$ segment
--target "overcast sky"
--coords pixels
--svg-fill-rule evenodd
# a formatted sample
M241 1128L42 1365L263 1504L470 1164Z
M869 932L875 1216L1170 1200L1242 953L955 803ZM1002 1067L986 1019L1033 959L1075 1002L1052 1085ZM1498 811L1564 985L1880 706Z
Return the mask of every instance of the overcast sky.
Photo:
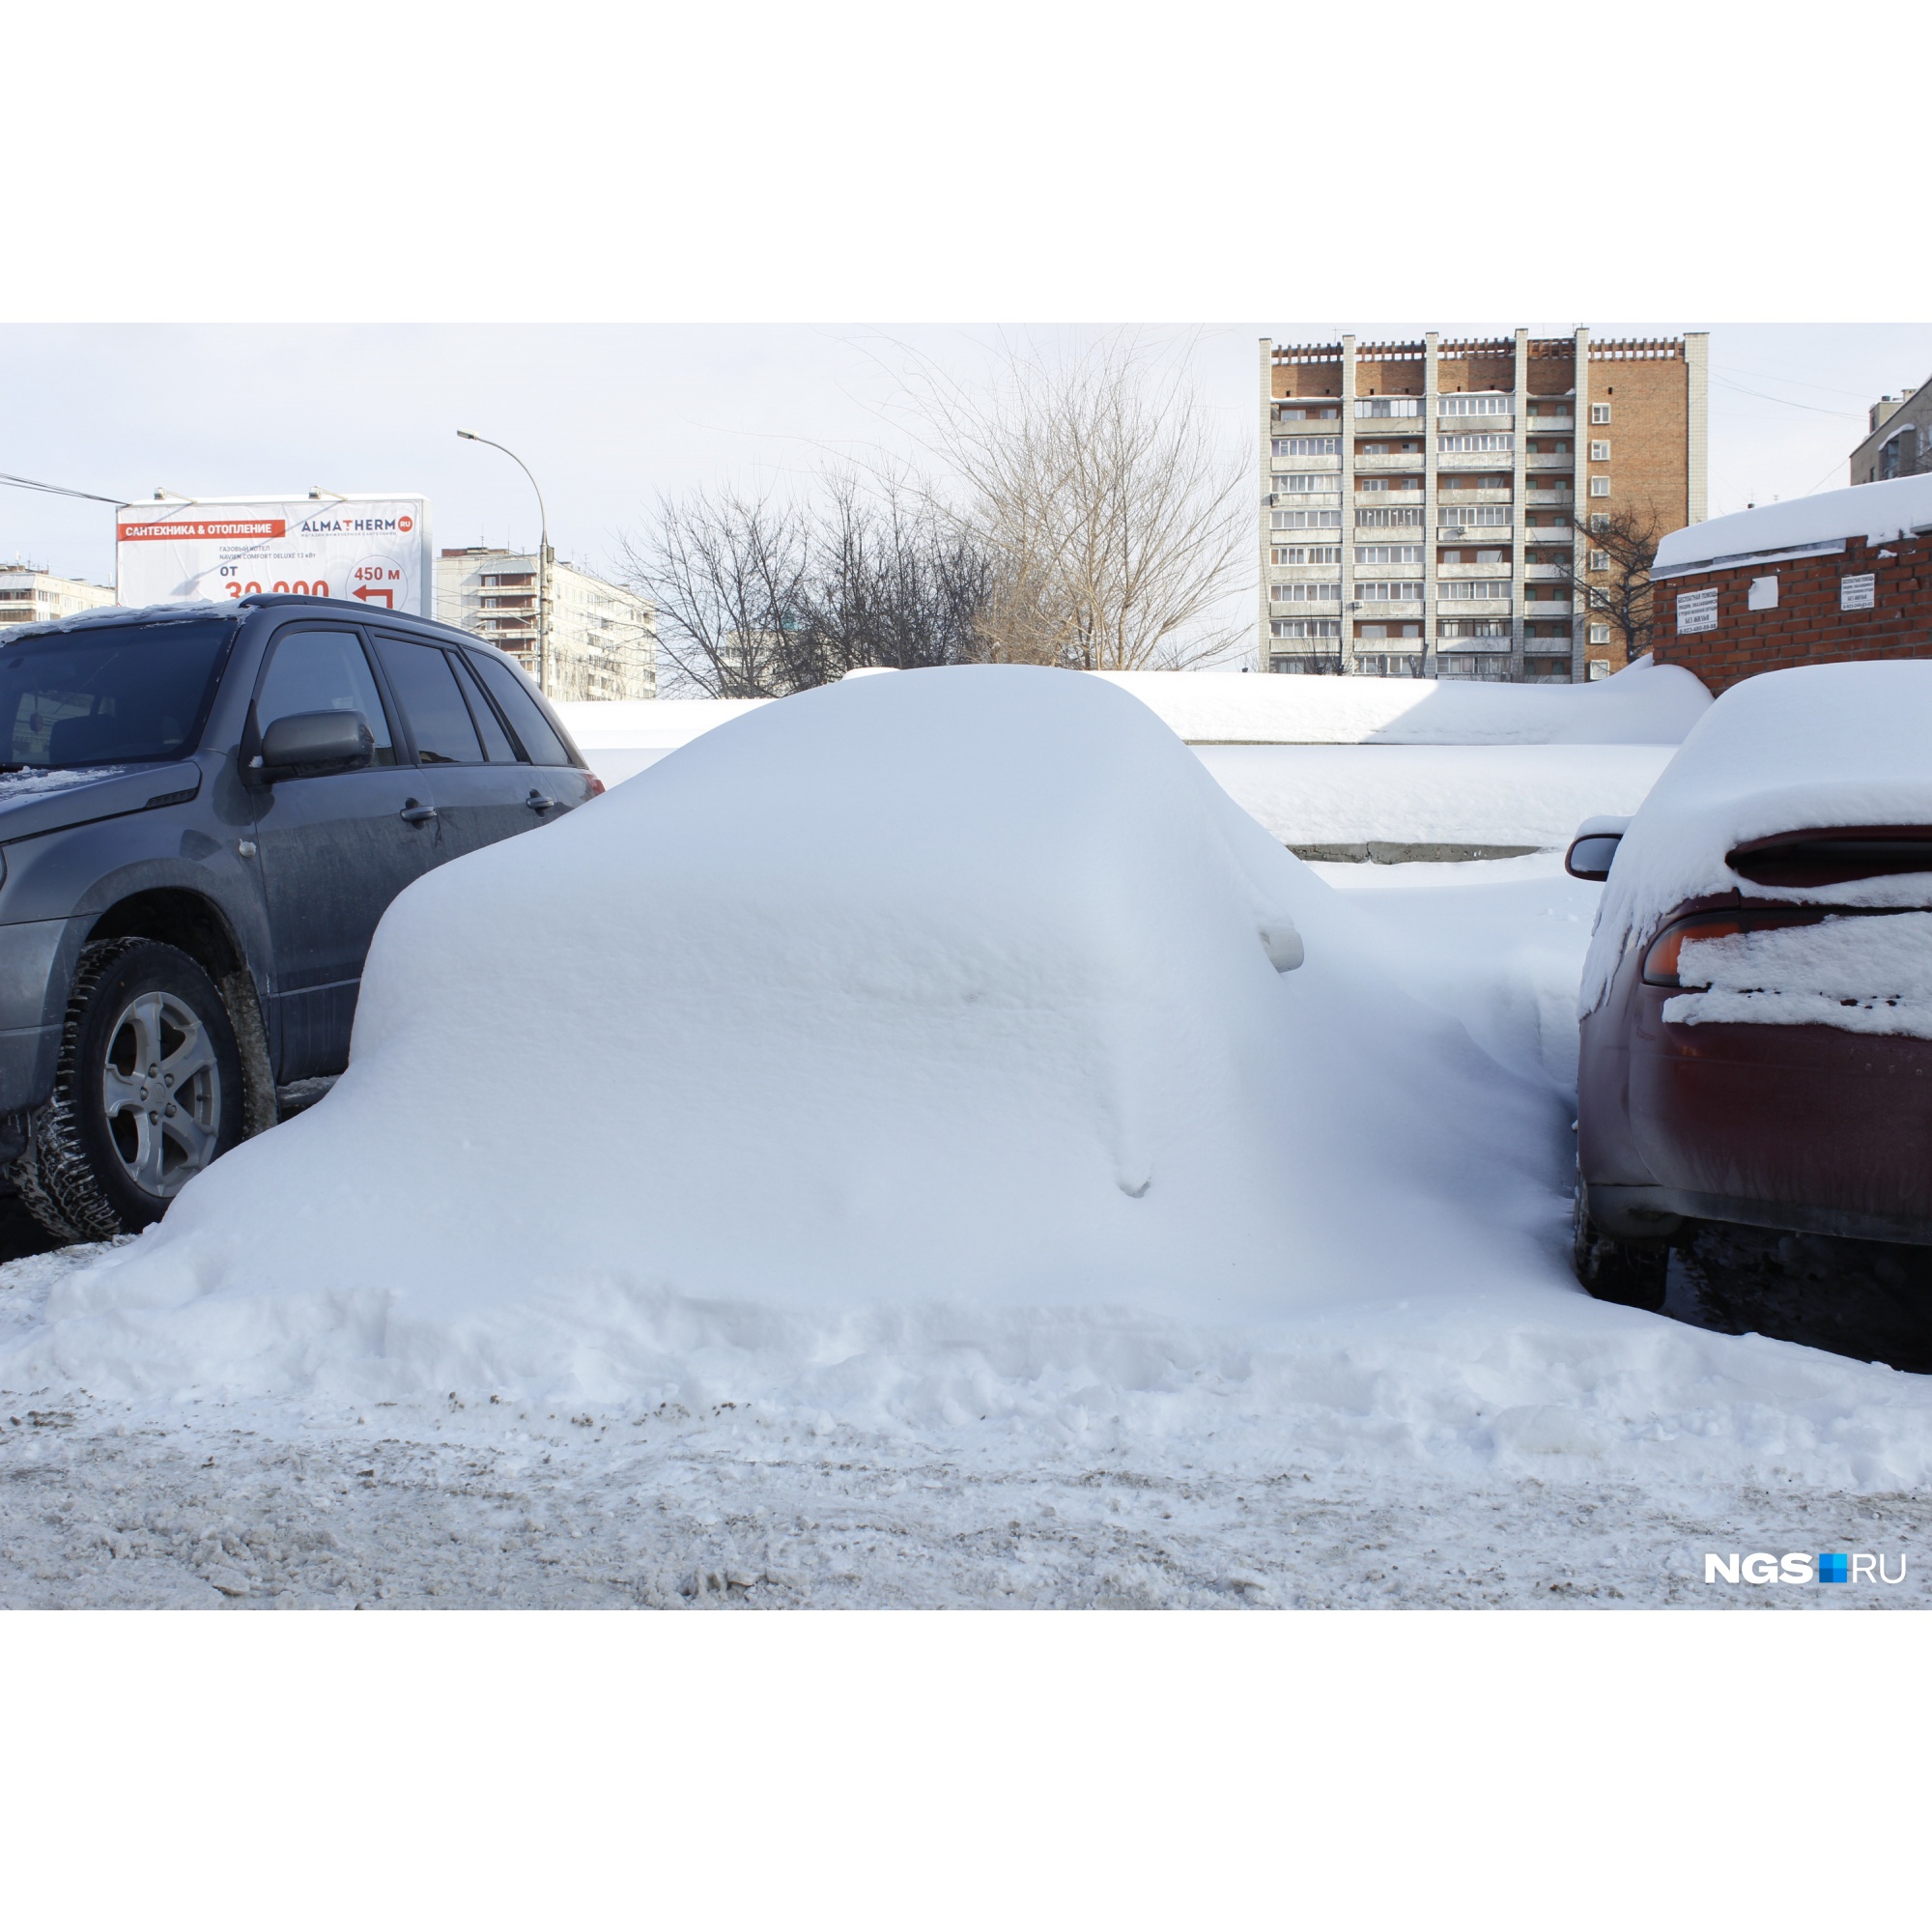
M542 482L558 554L605 572L660 493L725 483L745 490L794 487L823 463L912 452L898 400L903 369L915 354L968 381L989 369L1002 338L993 328L791 326L154 326L11 325L0 328L0 470L117 497L146 497L158 486L192 497L327 490L426 493L438 544L534 544L537 519L528 484L503 455L456 440L464 426L514 447ZM1932 326L1714 326L1711 332L1711 513L1842 486L1871 401L1932 376ZM1256 338L1332 340L1345 324L1274 322L1140 331L1186 358L1202 394L1239 440L1255 435ZM0 562L19 556L64 574L113 581L112 509L0 487ZM1507 335L1517 317L1483 322L1352 320L1365 339L1409 338L1426 327ZM1678 319L1624 325L1590 317L1599 335L1668 333L1698 325ZM1079 345L1101 331L1057 327L1039 336L1049 346ZM1575 321L1529 321L1536 333L1567 333Z

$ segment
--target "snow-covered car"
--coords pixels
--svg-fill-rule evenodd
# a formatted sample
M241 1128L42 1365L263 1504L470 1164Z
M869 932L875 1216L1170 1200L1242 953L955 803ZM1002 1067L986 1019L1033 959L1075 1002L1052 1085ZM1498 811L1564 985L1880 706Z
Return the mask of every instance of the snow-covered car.
M0 635L0 1172L36 1217L55 1236L105 1237L153 1223L186 1182L247 1134L277 1121L278 1091L345 1066L365 956L384 911L409 884L447 860L554 819L600 789L554 714L502 654L451 628L341 600L264 594L233 602L109 611Z
M1599 1299L1661 1307L1670 1243L1693 1222L1723 1222L1861 1239L1932 1245L1932 662L1889 662L1798 668L1750 677L1725 693L1696 725L1634 819L1587 822L1569 852L1571 872L1605 883L1582 987L1575 1264L1579 1280Z

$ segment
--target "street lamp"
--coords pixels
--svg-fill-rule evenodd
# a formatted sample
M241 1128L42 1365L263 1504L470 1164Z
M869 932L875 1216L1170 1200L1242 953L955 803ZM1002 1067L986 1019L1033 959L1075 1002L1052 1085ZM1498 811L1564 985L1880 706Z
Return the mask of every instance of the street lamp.
M548 646L548 603L546 591L550 558L547 531L547 516L540 488L526 465L509 447L460 428L456 433L459 439L475 441L494 447L510 456L530 481L538 501L540 520L540 548L537 588L537 682L542 695L549 696L550 652Z

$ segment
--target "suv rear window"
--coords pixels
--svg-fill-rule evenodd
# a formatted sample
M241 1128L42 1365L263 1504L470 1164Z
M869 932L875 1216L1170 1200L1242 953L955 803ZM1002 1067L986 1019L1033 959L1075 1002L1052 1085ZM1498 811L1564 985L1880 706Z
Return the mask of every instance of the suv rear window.
M194 750L218 671L239 627L233 620L214 619L170 623L108 625L36 637L0 647L0 764L9 769L62 769L171 759Z
M497 699L533 765L546 766L569 766L574 763L570 753L545 717L528 683L499 652L465 652L466 662L481 674L490 692Z

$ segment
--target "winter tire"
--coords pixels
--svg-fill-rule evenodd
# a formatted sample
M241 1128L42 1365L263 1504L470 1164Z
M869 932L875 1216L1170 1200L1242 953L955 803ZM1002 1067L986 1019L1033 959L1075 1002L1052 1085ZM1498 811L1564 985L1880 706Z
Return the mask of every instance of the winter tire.
M84 949L69 1007L54 1092L31 1119L28 1151L15 1165L14 1179L25 1205L50 1232L68 1238L110 1238L157 1221L184 1185L243 1137L243 1080L236 1034L216 987L200 966L177 948L137 937L99 942Z
M1600 1300L1655 1312L1662 1311L1665 1297L1669 1249L1665 1241L1635 1243L1607 1236L1589 1216L1585 1189L1579 1179L1574 1198L1573 1266L1577 1279L1589 1294Z

